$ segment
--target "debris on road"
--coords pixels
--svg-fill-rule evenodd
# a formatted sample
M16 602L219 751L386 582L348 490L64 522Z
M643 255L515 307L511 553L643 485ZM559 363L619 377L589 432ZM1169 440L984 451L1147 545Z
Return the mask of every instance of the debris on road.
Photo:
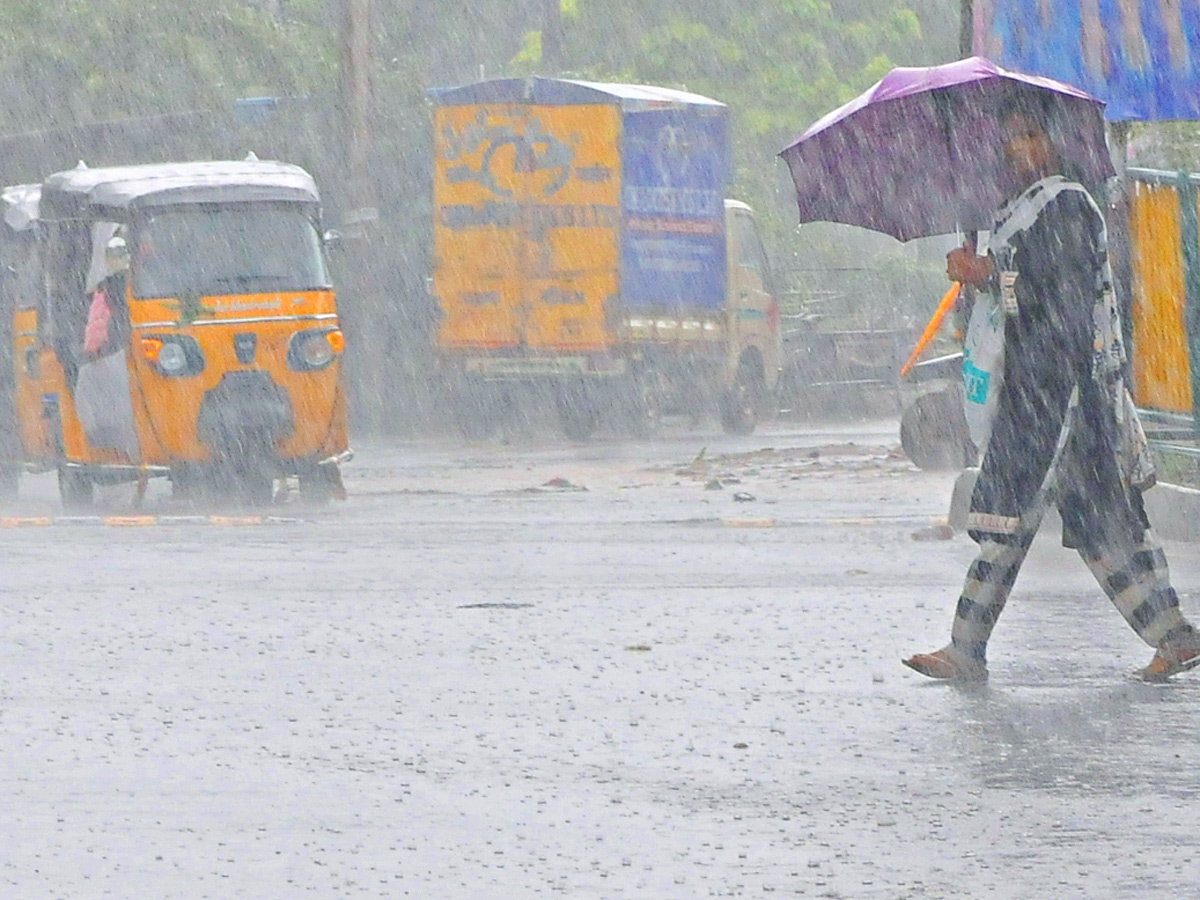
M466 604L460 605L458 609L503 609L507 610L516 609L531 608L535 604L516 602L479 602L481 603Z
M953 538L955 533L953 528L948 524L940 523L917 530L912 533L912 540L922 542L944 540L948 540Z
M543 484L542 487L560 491L587 491L586 487L581 485L577 485L562 477L556 477L550 479Z

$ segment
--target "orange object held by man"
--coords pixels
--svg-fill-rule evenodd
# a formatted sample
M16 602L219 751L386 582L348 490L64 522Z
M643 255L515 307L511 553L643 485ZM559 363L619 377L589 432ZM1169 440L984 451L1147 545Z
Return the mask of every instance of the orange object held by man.
M936 334L946 315L954 306L962 287L962 282L955 282L943 297L931 319L913 350L900 370L901 377L906 376L915 364L924 350Z

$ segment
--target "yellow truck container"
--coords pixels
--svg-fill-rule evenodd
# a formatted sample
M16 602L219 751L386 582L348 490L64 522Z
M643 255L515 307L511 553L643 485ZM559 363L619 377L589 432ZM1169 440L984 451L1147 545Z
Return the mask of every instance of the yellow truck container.
M465 431L478 435L492 428L514 392L527 389L555 405L567 436L585 439L605 415L641 434L653 430L662 412L683 411L695 416L707 405L715 406L727 431L748 433L775 386L779 369L779 314L752 212L747 205L724 199L729 177L728 112L724 105L706 97L663 88L534 78L497 80L435 91L434 248L433 289L443 315L436 341L457 417Z
M1130 235L1132 274L1132 366L1135 402L1141 407L1160 412L1190 415L1194 409L1186 311L1186 255L1183 248L1185 213L1177 174L1131 168ZM1199 246L1193 249L1193 255L1200 252ZM1190 201L1196 202L1193 192Z

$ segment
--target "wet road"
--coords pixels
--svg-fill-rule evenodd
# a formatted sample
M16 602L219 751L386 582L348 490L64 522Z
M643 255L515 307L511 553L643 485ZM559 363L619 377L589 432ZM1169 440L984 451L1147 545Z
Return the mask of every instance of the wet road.
M1149 658L1074 555L1043 538L1036 544L993 641L991 684L966 690L924 681L899 665L900 656L941 645L973 545L966 539L914 541L947 506L951 476L918 472L893 452L895 425L775 428L745 439L679 432L651 445L606 442L575 448L528 438L510 445L364 444L347 473L350 501L324 510L286 504L276 525L0 528L4 633L0 640L0 891L4 897L587 897L690 898L708 896L1107 898L1194 896L1200 877L1195 821L1200 675L1155 688L1131 683L1126 673ZM1167 544L1186 611L1200 619L1200 550ZM53 512L52 480L30 478L18 513ZM149 512L173 511L162 493L151 492ZM104 503L118 513L127 499L112 491Z

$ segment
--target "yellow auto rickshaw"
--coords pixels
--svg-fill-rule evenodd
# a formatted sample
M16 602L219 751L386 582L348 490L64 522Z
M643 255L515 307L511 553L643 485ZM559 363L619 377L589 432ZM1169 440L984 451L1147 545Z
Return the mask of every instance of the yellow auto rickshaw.
M94 485L169 476L177 494L234 495L255 504L270 501L276 478L297 474L302 494L318 500L341 495L340 463L348 458L346 399L341 363L344 341L325 258L318 191L311 176L298 166L252 159L70 170L50 175L41 187L38 215L44 288L37 311L36 340L53 362L41 372L43 389L57 369L57 387L41 391L36 412L50 425L64 506L89 505ZM19 406L34 400L18 393Z
M12 496L16 490L20 473L24 468L44 469L53 467L56 457L55 446L43 409L43 397L57 393L61 377L52 356L42 352L37 336L37 310L42 291L41 245L38 230L40 184L11 185L0 191L0 318L0 358L4 364L0 368L0 496Z

